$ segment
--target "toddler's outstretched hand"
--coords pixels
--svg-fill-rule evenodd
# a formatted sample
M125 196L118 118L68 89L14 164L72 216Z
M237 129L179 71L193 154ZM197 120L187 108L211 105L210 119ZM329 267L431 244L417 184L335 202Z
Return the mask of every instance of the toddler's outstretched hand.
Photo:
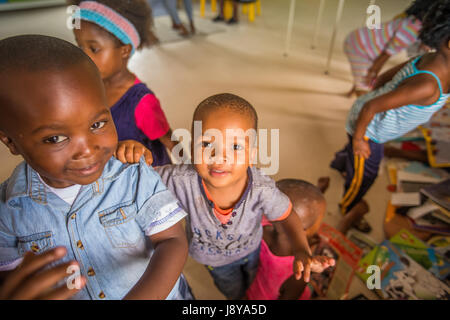
M295 258L294 263L294 275L296 280L300 280L303 275L303 278L306 283L309 282L311 272L321 273L327 268L335 265L335 260L331 258L324 256L316 256L312 257L305 252L299 252L294 255Z
M138 163L142 155L144 155L145 161L149 167L153 163L153 159L152 154L144 145L134 140L125 140L123 141L119 141L117 149L114 153L114 155L117 159L123 163Z
M317 273L321 273L327 268L335 265L335 260L332 258L325 256L314 256L312 259L311 267L311 271Z
M60 259L65 256L67 252L65 248L61 247L56 248L40 254L35 254L31 252L26 253L22 262L17 268L8 275L0 289L0 299L17 300L42 299L68 299L83 288L86 282L85 277L81 277L75 280L78 285L71 289L66 283L58 288L54 287L57 283L70 275L67 270L75 262L70 262L58 265L50 269L37 273L45 266Z

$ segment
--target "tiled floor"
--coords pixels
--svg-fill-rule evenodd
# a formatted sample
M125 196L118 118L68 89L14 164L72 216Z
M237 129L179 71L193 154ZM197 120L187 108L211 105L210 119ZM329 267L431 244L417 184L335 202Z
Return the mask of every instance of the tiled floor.
M319 1L297 1L296 18L289 57L283 56L289 6L290 0L262 0L262 15L250 24L241 14L241 24L223 27L226 31L161 45L136 54L130 62L130 67L157 95L173 128L189 128L193 110L200 101L210 95L221 92L230 92L243 96L255 106L260 120L260 128L280 129L279 168L276 179L289 177L305 179L314 182L321 176L327 175L331 177L331 184L326 196L328 203L328 214L324 221L335 226L339 218L337 204L342 193L343 179L327 167L334 154L347 141L343 123L353 100L343 95L351 86L351 77L348 64L342 50L342 40L347 33L363 23L368 2L363 0L347 0L335 47L329 76L323 74L338 0L327 1L317 48L311 51L310 47ZM0 14L0 38L23 33L37 33L51 35L73 41L72 32L65 27L68 16L63 7ZM383 240L382 222L388 197L386 175L383 170L367 196L371 211L367 218L374 228L371 235L375 240ZM190 259L185 268L185 273L198 299L224 299L215 288L205 268ZM402 11L409 4L408 0L380 1L376 3L381 6L382 21L387 20ZM0 179L5 180L20 159L9 155L5 147L0 146ZM373 298L373 295L356 278L352 284L350 298L360 291ZM390 61L389 66L406 58L398 55ZM207 19L214 17L207 6ZM195 9L196 18L200 19L197 5Z

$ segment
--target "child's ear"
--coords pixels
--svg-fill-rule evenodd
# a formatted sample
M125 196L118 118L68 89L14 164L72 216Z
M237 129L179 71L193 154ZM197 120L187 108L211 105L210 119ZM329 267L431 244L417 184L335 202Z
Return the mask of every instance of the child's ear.
M8 137L4 132L0 131L0 139L10 151L13 155L18 155L20 154L17 149L14 143L11 138Z
M126 59L130 58L132 50L132 46L129 44L121 46L121 50L122 58Z

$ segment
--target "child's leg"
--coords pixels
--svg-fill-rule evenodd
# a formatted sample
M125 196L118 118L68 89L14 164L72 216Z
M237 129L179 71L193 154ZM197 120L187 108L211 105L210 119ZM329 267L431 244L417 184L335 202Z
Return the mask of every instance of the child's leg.
M213 279L216 286L227 299L232 300L239 300L244 298L246 291L255 277L259 260L259 248L245 257L239 260L224 266L216 267L206 266Z
M224 4L225 0L220 0L219 3L219 12L218 16L216 16L213 20L214 22L223 21L224 19Z
M192 0L184 0L184 5L186 13L188 17L190 24L192 34L193 33L195 33L195 29L193 17Z
M366 52L361 51L358 44L356 31L353 32L346 38L344 46L344 51L346 55L351 66L351 70L353 75L354 81L354 85L350 92L346 95L350 96L355 92L358 96L365 92L371 91L370 84L367 84L366 81L368 70L372 65L373 61Z
M260 250L260 246L259 248L249 255L244 259L245 263L242 267L243 273L244 271L245 288L244 293L246 292L251 285L253 281L256 276L257 271L259 262Z
M348 233L347 232L352 226L355 222L361 220L363 217L369 210L368 204L363 200L362 200L356 204L344 217L339 223L337 227L337 231L338 230L344 234Z
M347 154L345 192L340 204L342 213L345 214L353 208L363 197L369 189L377 177L380 163L383 157L383 144L380 144L369 141L369 145L371 150L371 154L369 158L365 159L361 157L355 157L353 153L352 142L352 137L348 136L350 140L345 149Z

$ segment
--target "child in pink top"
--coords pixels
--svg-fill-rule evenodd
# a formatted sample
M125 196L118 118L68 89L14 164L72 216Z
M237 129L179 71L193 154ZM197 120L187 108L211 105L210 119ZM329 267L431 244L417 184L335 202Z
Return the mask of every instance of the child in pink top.
M263 238L260 251L260 259L256 276L251 286L247 291L247 299L252 300L308 300L311 296L311 289L303 279L299 280L294 279L292 265L293 261L292 250L285 233L275 225L272 225L268 220L263 218ZM289 197L292 203L294 209L301 217L310 244L320 225L326 209L326 203L322 193L328 186L329 178L320 178L319 183L320 189L309 183L301 180L289 179L285 179L277 182L277 187ZM324 265L324 269L335 264L333 259L322 257L329 260Z
M69 4L76 5L80 8L78 17L74 16L74 19L80 19L79 28L74 29L75 40L79 46L92 60L98 68L104 84L106 96L117 131L119 141L132 140L138 141L150 150L153 156L153 166L157 166L172 163L166 149L172 150L177 142L171 140L172 132L158 100L152 91L133 74L128 68L128 62L134 52L155 43L156 38L150 29L153 23L151 9L146 0L128 0L125 6L122 1L98 0L68 0ZM134 159L127 158L128 162ZM134 154L131 149L130 155Z

